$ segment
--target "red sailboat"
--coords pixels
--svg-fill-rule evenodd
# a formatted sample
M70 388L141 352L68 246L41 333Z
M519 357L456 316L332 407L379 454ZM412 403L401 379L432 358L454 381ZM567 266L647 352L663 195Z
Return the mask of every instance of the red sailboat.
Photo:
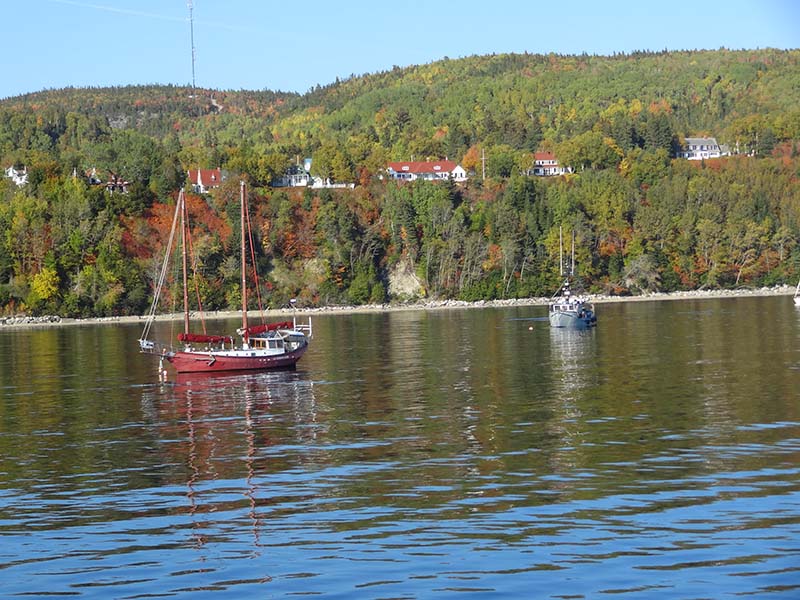
M252 325L248 323L247 309L246 240L253 240L249 235L249 214L246 201L245 185L242 181L240 186L242 290L242 327L236 331L240 342L235 344L233 336L191 332L188 293L188 213L183 189L179 194L163 265L156 287L152 305L139 343L141 352L158 356L172 365L178 373L205 373L293 368L306 350L312 334L310 317L306 323L298 323L296 316L289 321ZM178 346L156 342L149 337L163 287L166 281L170 255L178 226L180 230L182 246L183 279L184 331L177 336Z

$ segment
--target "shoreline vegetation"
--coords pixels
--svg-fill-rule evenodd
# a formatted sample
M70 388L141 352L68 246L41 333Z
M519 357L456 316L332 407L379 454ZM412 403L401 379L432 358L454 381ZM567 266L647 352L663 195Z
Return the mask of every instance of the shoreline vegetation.
M180 188L185 190L193 261L201 267L192 280L209 310L236 308L241 221L238 201L241 181L246 181L254 242L249 262L258 268L275 307L297 298L299 306L394 304L400 299L458 298L467 301L548 297L560 283L560 240L574 237L575 261L587 290L618 295L650 290L743 289L797 282L800 275L800 49L716 50L598 55L506 53L450 59L355 76L301 94L152 85L52 90L0 101L0 314L88 317L147 313Z
M403 303L352 305L337 305L308 308L298 307L294 309L288 307L265 309L262 314L268 319L284 317L295 313L305 315L325 315L412 311L504 307L546 306L552 299L545 297L477 301L445 300L418 301ZM662 292L633 296L585 295L591 302L599 304L622 302L686 300L775 296L789 296L794 294L795 287L786 285L748 289L723 289ZM144 323L146 316L120 316L85 318L62 318L56 315L31 316L18 315L0 318L0 331L11 329L59 327L73 325L115 324L120 323ZM202 314L206 320L234 319L240 315L240 311L209 311ZM183 313L156 315L156 321L163 322L182 319ZM252 310L251 315L255 316L258 311Z
M400 310L464 306L432 299L455 298L489 307L496 298L542 304L561 282L562 243L574 240L572 257L586 290L617 296L659 290L753 289L798 281L800 271L800 49L723 49L602 55L507 53L449 59L350 77L302 94L153 85L49 90L0 103L0 315L56 315L40 321L147 313L172 227L175 201L183 188L191 227L192 284L208 310L236 309L240 293L241 181L245 181L253 240L248 263L258 270L275 308L296 297L298 307L329 306L318 310Z

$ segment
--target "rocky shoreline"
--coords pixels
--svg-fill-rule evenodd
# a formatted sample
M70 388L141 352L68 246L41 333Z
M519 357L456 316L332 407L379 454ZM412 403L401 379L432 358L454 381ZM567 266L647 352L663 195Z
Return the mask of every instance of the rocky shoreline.
M298 308L294 311L288 308L266 310L264 314L270 318L288 316L295 312L302 314L346 314L399 311L458 309L494 307L527 306L540 306L549 304L550 298L540 297L534 298L510 299L472 302L456 300L422 301L397 304L363 305L359 306L339 305L310 308ZM751 289L723 290L700 290L628 296L588 295L589 300L597 304L619 302L725 298L734 297L792 295L796 288L786 285ZM30 316L24 315L0 317L0 329L45 327L90 324L144 322L145 316L131 316L103 317L80 319L63 318L57 315ZM204 314L205 319L223 319L234 318L239 315L239 311L211 311ZM182 318L182 314L157 315L157 321L168 321Z
M61 317L56 315L29 316L25 315L16 315L18 316L4 317L0 317L0 326L31 325L46 325L57 324L61 322Z

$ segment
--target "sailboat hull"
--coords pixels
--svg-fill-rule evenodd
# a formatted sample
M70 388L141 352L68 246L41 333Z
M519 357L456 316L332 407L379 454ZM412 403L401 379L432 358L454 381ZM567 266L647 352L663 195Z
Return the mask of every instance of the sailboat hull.
M141 352L158 356L172 365L178 374L195 373L217 373L259 371L294 368L297 362L304 354L312 334L310 316L306 324L298 324L295 320L248 326L247 313L246 244L247 239L251 240L244 182L240 182L241 249L242 279L241 283L242 315L242 328L236 331L242 338L241 345L235 348L233 336L190 332L190 313L187 289L188 285L188 255L189 239L188 215L184 190L179 193L163 264L146 324L139 342ZM183 344L179 350L148 338L154 320L162 288L166 280L172 246L178 231L181 238L181 254L183 266L184 330L177 338Z
M177 373L208 373L246 371L257 371L287 369L293 369L308 347L304 345L294 351L277 354L267 354L256 350L242 349L223 351L177 351L164 354L164 358L174 367Z

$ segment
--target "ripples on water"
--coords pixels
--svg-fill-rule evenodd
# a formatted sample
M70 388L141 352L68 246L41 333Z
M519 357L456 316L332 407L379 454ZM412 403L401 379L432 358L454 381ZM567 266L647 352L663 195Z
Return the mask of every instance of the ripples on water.
M584 333L551 331L544 322L524 321L541 308L318 317L315 344L296 371L158 383L147 357L124 355L139 334L136 329L81 328L0 334L2 410L0 430L0 596L128 598L159 597L273 597L305 595L382 598L486 596L561 598L620 596L640 598L796 597L800 592L800 509L797 317L777 299L603 305L598 329ZM9 350L27 344L51 350L38 365ZM759 319L775 325L767 336Z

